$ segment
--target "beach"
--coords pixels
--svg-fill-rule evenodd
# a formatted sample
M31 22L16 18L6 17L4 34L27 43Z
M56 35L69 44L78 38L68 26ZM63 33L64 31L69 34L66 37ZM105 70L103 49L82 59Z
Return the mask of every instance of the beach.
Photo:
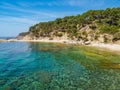
M120 45L116 44L111 44L99 43L93 43L88 46L91 46L96 47L103 48L116 51L120 51Z
M0 42L40 42L53 43L61 43L68 44L72 44L85 45L85 44L79 41L69 40L49 40L45 39L37 40L25 40L11 39L7 40L3 39L0 39ZM85 46L90 46L95 47L108 49L114 51L120 51L120 45L116 44L111 44L99 43L93 42Z

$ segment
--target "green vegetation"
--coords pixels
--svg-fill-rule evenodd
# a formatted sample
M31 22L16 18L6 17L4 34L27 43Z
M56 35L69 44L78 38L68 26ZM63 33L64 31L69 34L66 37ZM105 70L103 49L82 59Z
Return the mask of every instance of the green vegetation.
M24 36L30 33L28 32L23 32L18 35L23 36Z
M101 29L101 33L105 33L114 34L118 32L119 32L119 28L116 26L110 26L106 25L106 26L101 27L100 31Z
M64 34L62 33L66 33L69 35L67 36L71 38L76 37L76 38L80 37L83 38L86 36L87 39L87 35L82 35L85 33L85 34L89 34L88 33L84 31L82 32L83 27L84 28L88 26L89 26L90 31L91 30L93 30L92 34L93 33L94 33L98 34L93 37L96 39L99 37L98 33L101 34L109 34L114 36L118 33L120 33L120 8L111 8L113 9L108 8L105 10L89 10L89 11L82 14L83 15L71 16L66 16L63 18L57 18L56 20L52 21L45 22L41 22L35 25L30 27L29 32L33 34L36 37L45 37L54 35L57 36L61 37ZM116 35L118 36L114 38L120 39L120 35ZM84 33L82 34L80 33ZM85 36L83 37L81 36Z

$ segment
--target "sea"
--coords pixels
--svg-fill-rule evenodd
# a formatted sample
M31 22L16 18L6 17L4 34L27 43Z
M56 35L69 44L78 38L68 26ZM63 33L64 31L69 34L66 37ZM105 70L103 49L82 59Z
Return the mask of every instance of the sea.
M120 54L117 52L115 52L103 49L92 47L85 46L73 45L54 43L49 43L29 42L0 42L0 90L120 90Z
M0 37L0 39L12 39L16 37L14 37Z

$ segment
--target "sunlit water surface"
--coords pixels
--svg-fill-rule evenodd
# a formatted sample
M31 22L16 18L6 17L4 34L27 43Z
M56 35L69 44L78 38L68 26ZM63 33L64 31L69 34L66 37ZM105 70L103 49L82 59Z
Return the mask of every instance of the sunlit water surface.
M120 54L116 52L112 52L107 50L97 49L92 47L88 47L75 45L53 44L47 43L37 43L17 42L4 42L0 43L0 90L120 90Z

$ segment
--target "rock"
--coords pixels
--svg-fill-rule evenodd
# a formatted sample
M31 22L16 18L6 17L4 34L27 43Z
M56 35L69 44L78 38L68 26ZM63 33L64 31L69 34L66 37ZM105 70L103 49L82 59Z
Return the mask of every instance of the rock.
M98 38L98 41L102 43L104 42L104 35L100 35Z
M49 38L49 40L53 40L53 38Z
M6 82L6 80L0 80L0 85L4 85Z
M10 86L6 86L3 90L16 90L16 89Z
M118 40L113 43L120 45L120 40Z
M89 41L87 41L83 44L88 45L92 43Z

